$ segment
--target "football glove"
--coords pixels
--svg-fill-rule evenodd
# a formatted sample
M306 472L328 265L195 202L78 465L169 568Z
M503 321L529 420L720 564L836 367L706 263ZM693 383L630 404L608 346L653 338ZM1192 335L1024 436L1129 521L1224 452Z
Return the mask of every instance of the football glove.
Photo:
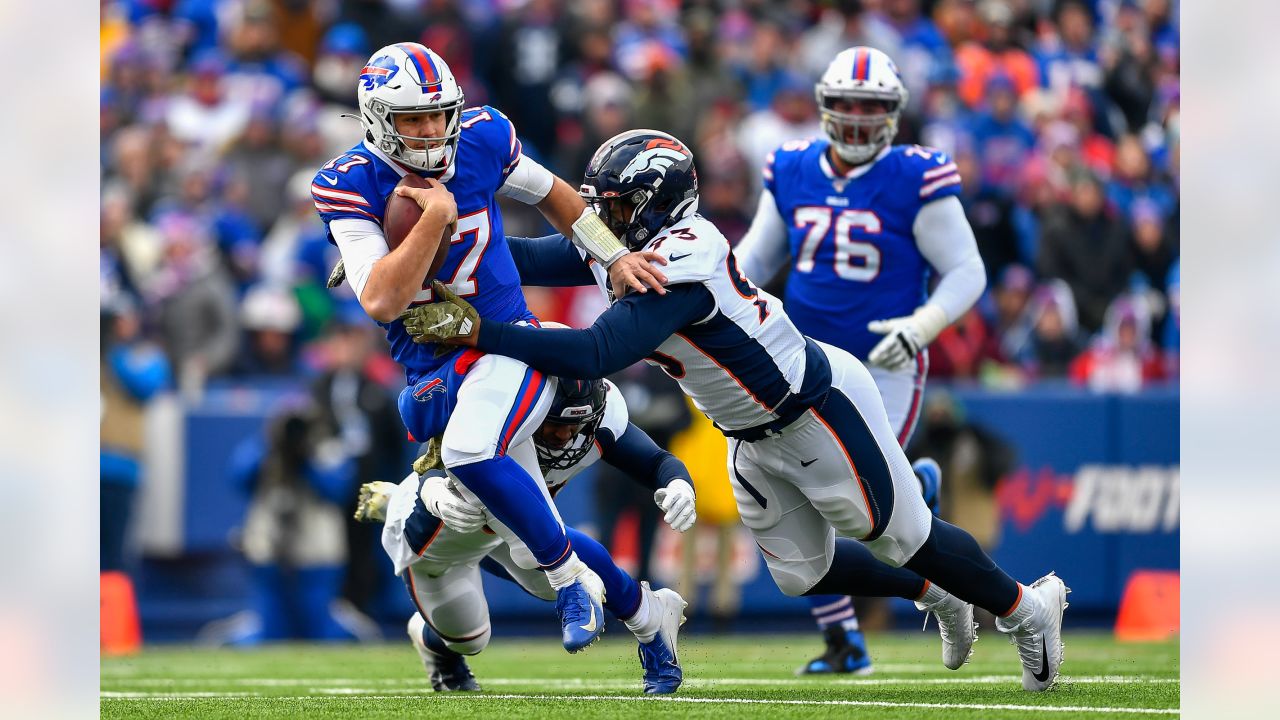
M907 368L916 358L920 351L937 337L947 324L945 312L937 305L925 304L917 309L912 315L869 322L867 327L871 331L885 336L871 351L868 357L870 363L892 371Z
M427 446L424 454L417 458L412 465L413 471L419 475L426 475L431 469L444 470L445 468L441 459L440 442L440 437L436 436L429 439L426 444Z
M672 529L682 533L691 528L696 521L695 497L694 488L684 479L678 478L671 481L666 487L658 489L654 494L655 501L659 507L665 514L663 519Z
M485 511L467 501L451 486L447 476L437 471L427 475L421 489L420 496L427 510L433 515L441 519L445 526L459 533L470 533L478 530L485 525L487 519Z
M394 483L379 481L361 484L354 514L354 519L361 522L385 522L387 507L391 496L397 487Z
M468 337L477 331L479 324L479 315L473 306L460 298L439 281L433 281L432 289L439 301L409 309L400 316L404 323L405 327L416 343L422 344L443 342L458 338Z

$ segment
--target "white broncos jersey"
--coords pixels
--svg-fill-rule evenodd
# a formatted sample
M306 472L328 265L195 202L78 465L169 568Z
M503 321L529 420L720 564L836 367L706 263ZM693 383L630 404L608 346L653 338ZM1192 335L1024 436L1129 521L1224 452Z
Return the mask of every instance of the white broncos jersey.
M737 430L761 425L780 418L777 412L787 398L801 390L806 368L806 339L787 317L779 299L757 288L741 273L725 236L709 221L694 213L658 233L644 248L664 256L669 263L659 269L668 277L667 285L698 282L709 290L717 306L711 314L667 338L646 360L677 381L696 406L723 430ZM596 263L590 265L602 290L609 287L607 275Z

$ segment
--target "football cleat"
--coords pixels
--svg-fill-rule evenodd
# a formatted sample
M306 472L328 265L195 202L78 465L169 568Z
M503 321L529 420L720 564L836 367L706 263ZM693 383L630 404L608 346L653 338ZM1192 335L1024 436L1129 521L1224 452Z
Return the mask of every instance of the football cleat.
M1037 604L1029 616L1020 622L1013 622L1006 618L996 618L996 629L1009 634L1011 642L1017 647L1023 669L1022 684L1024 689L1030 691L1041 691L1049 689L1056 681L1063 658L1062 625L1064 611L1068 606L1066 596L1071 590L1052 572L1033 583L1026 591L1034 597Z
M938 621L939 631L942 641L942 652L943 664L949 669L956 670L970 659L977 636L977 624L974 620L974 612L973 605L949 594L943 599L931 604L916 602L916 608L934 615ZM924 620L927 627L928 614Z
M562 625L562 640L564 648L571 653L579 652L595 642L604 630L605 620L603 613L603 583L595 573L589 571L570 584L557 590L556 611Z
M683 677L677 654L678 631L685 621L684 610L688 605L679 594L669 589L650 591L647 582L642 582L643 592L652 592L652 597L658 601L658 606L653 609L661 611L660 629L651 642L639 644L638 653L643 670L643 689L646 694L668 694L676 692L682 682Z
M430 633L431 645L424 639L425 621L420 614L416 613L408 621L407 632L424 665L433 689L438 692L480 691L481 688L462 655L447 648L434 632Z
M911 465L920 483L922 497L933 515L938 516L940 512L942 475L940 467L936 461L931 458L921 458Z
M872 660L869 655L865 639L860 630L845 631L839 624L828 626L823 632L826 649L822 655L811 660L797 671L796 675L817 674L839 674L868 675L873 672Z
M354 519L361 522L385 522L386 512L390 498L398 486L393 483L380 481L376 481L360 485Z

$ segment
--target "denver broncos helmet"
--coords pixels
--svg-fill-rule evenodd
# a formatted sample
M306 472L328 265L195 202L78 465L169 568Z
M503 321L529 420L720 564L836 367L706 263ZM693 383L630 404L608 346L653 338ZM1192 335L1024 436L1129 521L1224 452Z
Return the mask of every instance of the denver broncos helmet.
M604 416L607 392L603 379L585 380L559 378L557 391L544 422L556 425L576 427L576 432L564 447L553 447L548 444L541 431L534 433L534 443L542 470L567 469L576 464L591 450L597 430Z
M640 249L664 227L697 210L698 194L697 178L691 151L675 137L660 131L641 129L621 133L608 140L597 149L587 167L580 193L610 229L632 250Z

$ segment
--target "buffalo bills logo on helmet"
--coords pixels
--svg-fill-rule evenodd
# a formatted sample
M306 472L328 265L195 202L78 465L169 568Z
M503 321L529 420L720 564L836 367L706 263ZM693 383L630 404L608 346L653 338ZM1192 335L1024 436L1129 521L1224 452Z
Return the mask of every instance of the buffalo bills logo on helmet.
M369 91L384 85L395 76L399 68L395 58L390 55L383 55L372 60L361 69L360 80L363 84L364 90Z

